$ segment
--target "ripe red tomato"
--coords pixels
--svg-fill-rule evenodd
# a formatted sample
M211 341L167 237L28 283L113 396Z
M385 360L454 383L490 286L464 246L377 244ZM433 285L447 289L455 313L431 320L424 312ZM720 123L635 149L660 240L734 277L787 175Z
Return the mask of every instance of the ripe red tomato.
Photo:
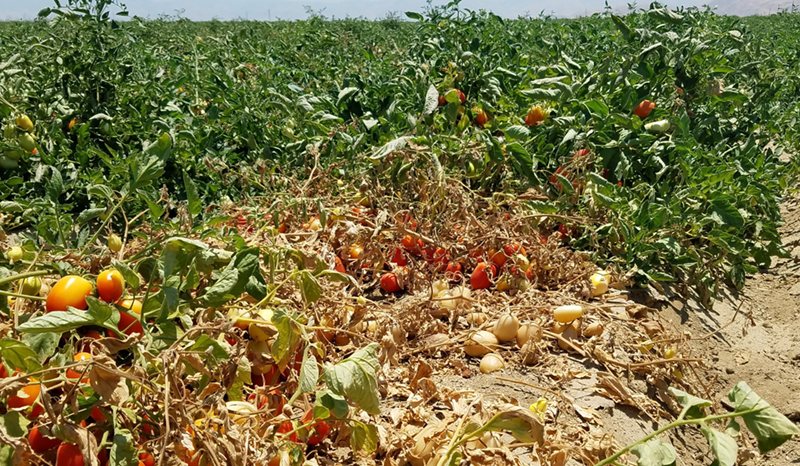
M309 427L309 436L306 442L309 445L316 445L323 441L329 434L331 430L327 423L321 420L320 420ZM307 424L313 420L313 408L305 413L301 420L302 424Z
M464 103L466 99L465 95L461 90L457 90L458 95L459 99L462 104Z
M481 109L478 108L474 110L475 115L474 120L476 124L480 127L482 127L488 122L489 118L487 114Z
M91 294L93 287L91 283L83 278L73 275L69 275L60 279L53 287L47 297L46 304L46 312L62 311L66 311L68 306L83 310L87 309L87 304L85 298Z
M72 380L76 380L80 379L83 374L83 368L79 369L73 369L69 368L66 372L66 377ZM85 361L90 360L93 356L89 353L78 353L74 355L74 362ZM85 378L80 382L84 383L88 383L88 377L83 377ZM88 376L88 369L86 373Z
M27 385L18 391L17 394L8 397L6 403L8 408L17 409L23 409L32 406L38 399L40 395L41 389L39 382L29 377L29 385Z
M150 453L146 452L140 452L138 456L140 466L142 465L147 466L153 466L157 463L156 462L154 458Z
M461 281L463 277L462 272L462 267L460 263L454 261L448 263L445 272L445 276L448 280L456 282Z
M39 454L56 448L62 444L62 440L56 438L46 437L39 431L38 425L29 431L28 438L29 443L33 451Z
M383 275L380 280L380 285L381 289L388 293L393 293L401 291L402 289L398 282L397 276L393 273L390 272Z
M97 288L100 299L109 303L118 301L123 296L125 285L125 281L120 272L114 269L110 269L102 272L98 275L97 282Z
M435 249L433 253L433 263L436 267L436 270L442 270L448 265L450 261L449 252L443 248L440 247Z
M638 104L633 113L637 116L642 119L646 119L648 117L652 110L656 108L656 103L648 100L645 100Z
M517 254L526 255L525 249L518 243L510 243L503 246L503 251L507 257L512 257Z
M491 264L481 263L477 265L470 278L470 284L473 289L487 289L491 287L492 281L496 274L496 267Z
M56 466L84 466L84 459L79 447L76 445L68 443L64 443L58 448L56 460Z
M93 420L97 422L104 422L107 420L103 412L99 407L95 406L92 410L90 415Z
M585 148L578 151L573 155L573 159L578 159L585 156L590 153L589 149L585 149Z
M290 421L285 421L278 427L277 433L281 434L285 434L289 432L292 432L295 428L294 424ZM298 440L297 432L293 432L289 437L289 440L296 443L299 443L299 438Z
M83 338L85 339L80 352L91 353L91 344L90 340L95 339L100 339L104 337L98 332L94 330L89 330Z
M335 255L335 265L334 270L341 273L346 273L346 271L343 263L339 257Z
M137 315L133 315L123 311L120 311L120 319L118 323L118 330L125 335L129 336L135 333L139 334L140 336L144 335L143 327Z
M447 103L444 95L440 95L438 99L438 106L441 107L445 105Z
M395 248L394 251L393 256L390 262L399 266L404 266L408 264L408 259L403 249L399 248Z
M560 188L560 183L556 175L561 175L565 177L569 176L569 172L563 167L558 167L556 171L554 173L550 178L550 182Z

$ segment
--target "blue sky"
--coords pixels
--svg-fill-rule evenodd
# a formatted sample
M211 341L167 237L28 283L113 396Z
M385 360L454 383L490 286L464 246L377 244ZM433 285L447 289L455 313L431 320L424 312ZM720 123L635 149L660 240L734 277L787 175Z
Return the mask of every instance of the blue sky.
M300 19L307 18L305 5L330 17L364 17L372 19L383 17L390 12L421 11L426 4L424 0L288 0L281 1L260 0L123 0L131 13L144 17L156 17L161 14L174 15L176 11L183 10L182 16L195 20L248 18L260 20L275 19ZM484 0L464 0L461 5L470 9L488 9L504 17L515 17L529 13L535 16L541 11L563 17L573 17L600 11L604 8L604 0L574 0L561 2L549 0L494 0L488 2ZM679 2L669 2L668 5L700 6L704 4L715 6L720 13L741 15L764 14L791 7L791 0L721 0L714 2L698 0L683 0ZM53 6L52 0L0 0L0 20L31 19L44 7ZM608 0L610 6L623 10L627 10L628 1ZM649 0L639 2L640 8L649 5ZM442 4L443 0L437 0L435 4Z

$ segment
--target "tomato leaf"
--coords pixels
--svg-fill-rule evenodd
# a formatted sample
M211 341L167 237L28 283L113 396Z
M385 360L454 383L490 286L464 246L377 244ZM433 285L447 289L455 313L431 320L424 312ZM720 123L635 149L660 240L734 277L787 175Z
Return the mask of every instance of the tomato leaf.
M36 372L42 368L38 358L38 354L24 343L20 341L9 338L3 338L0 342L0 355L3 361L13 369L18 369L25 373Z
M736 412L740 413L756 409L760 411L741 416L749 430L755 435L761 453L765 453L775 449L794 436L800 434L800 430L792 422L770 405L753 391L746 382L739 382L728 394L728 398L733 404Z
M676 464L677 459L677 455L672 445L664 442L659 439L655 438L643 444L636 445L635 447L631 448L630 452L638 458L637 462L638 466L671 466Z
M683 407L686 412L686 417L689 419L698 418L703 416L701 409L712 405L711 401L699 398L673 387L669 387L669 391L678 401Z
M544 427L540 418L527 409L517 406L506 404L501 407L501 411L486 423L482 428L486 430L498 432L503 431L509 431L518 441L529 443L535 442L540 445L544 445Z
M700 425L701 431L706 438L717 460L718 466L735 466L738 454L738 446L735 440L724 433L718 431L709 427L704 423Z
M135 272L124 262L117 260L113 260L112 263L113 267L122 275L128 285L134 290L138 289L140 285L140 280L139 275Z
M69 307L67 311L57 311L33 318L18 327L18 331L22 333L40 333L51 332L59 334L67 331L76 329L86 325L97 325L115 329L119 319L119 312L112 306L88 295L86 299L89 309L85 311Z
M137 450L134 443L134 439L132 433L127 429L115 429L114 433L113 442L110 453L109 466L135 466L139 464Z
M353 421L350 423L351 435L351 448L355 451L362 451L366 453L372 453L377 449L378 441L378 437L377 426L370 424L365 424L357 421Z
M428 115L434 112L438 106L439 93L434 85L431 85L428 90L426 95L425 102L425 106L423 112L424 115Z
M31 349L37 353L39 361L43 363L54 354L60 340L60 335L55 333L47 332L43 333L27 333L23 334L22 339Z
M320 299L322 291L321 287L312 273L307 270L302 270L300 273L300 288L303 299L307 304L313 303Z
M30 424L30 421L20 413L16 411L10 411L0 417L0 426L5 429L8 435L13 438L21 438L26 436L28 432L27 426Z
M296 324L293 320L292 316L282 309L278 309L273 313L272 322L278 330L278 335L271 348L272 355L279 367L281 371L284 371L289 361L294 355L300 343L300 335Z
M204 356L211 356L210 361L214 366L218 365L221 361L227 360L230 356L227 351L223 348L221 344L207 335L203 334L188 348L188 351L194 351L200 353L204 353Z
M197 186L192 179L188 172L184 171L183 174L183 179L187 197L189 212L192 216L196 216L202 213L203 207L198 193Z
M324 379L330 391L338 395L347 397L354 401L360 408L370 414L380 414L380 403L378 395L377 372L380 367L376 353L378 343L372 343L358 350L352 355L333 366L327 364L324 369Z

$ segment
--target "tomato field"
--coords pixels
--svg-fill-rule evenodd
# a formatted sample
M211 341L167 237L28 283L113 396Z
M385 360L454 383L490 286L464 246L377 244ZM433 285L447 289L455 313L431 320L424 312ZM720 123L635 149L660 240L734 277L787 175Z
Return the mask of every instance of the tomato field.
M710 309L722 293L745 289L748 278L791 256L780 236L782 199L797 186L800 106L800 15L789 13L739 19L696 8L674 10L656 3L620 16L608 11L581 19L505 18L461 8L458 1L380 20L331 20L312 12L306 21L192 22L178 17L128 18L123 6L110 0L67 0L42 11L36 21L0 23L0 171L0 320L0 460L3 464L110 465L283 465L365 464L428 466L524 464L675 464L677 452L664 435L678 426L697 426L712 449L707 464L734 465L744 450L765 453L796 443L797 425L740 381L720 403L686 332L663 324L655 308L634 298L644 290L675 289ZM627 447L603 430L597 413L578 406L565 390L575 379L588 379L603 397L634 408L658 427ZM537 396L532 404L469 384L479 379L527 386ZM626 386L634 377L645 381L651 392L635 394Z

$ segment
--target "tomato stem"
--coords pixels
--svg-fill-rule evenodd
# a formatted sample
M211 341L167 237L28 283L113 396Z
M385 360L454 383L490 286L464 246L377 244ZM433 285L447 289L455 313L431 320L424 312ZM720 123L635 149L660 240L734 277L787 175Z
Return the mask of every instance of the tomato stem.
M30 277L47 275L54 273L46 270L36 270L38 271L27 272L2 278L0 278L0 285Z
M11 292L0 290L0 295L20 298L33 300L40 301L46 301L47 298L38 296L27 295L18 293Z

